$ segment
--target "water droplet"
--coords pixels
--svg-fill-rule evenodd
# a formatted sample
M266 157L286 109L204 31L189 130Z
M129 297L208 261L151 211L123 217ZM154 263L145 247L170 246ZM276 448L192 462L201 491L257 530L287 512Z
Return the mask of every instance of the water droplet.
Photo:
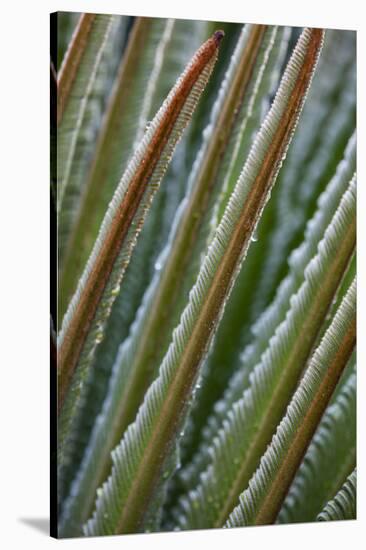
M251 237L251 241L253 242L257 242L258 240L258 234L256 230L255 229Z
M111 293L112 296L117 296L119 293L120 289L120 285L115 286L112 290Z
M158 259L155 263L155 267L154 265L156 271L160 271L162 268L162 264Z

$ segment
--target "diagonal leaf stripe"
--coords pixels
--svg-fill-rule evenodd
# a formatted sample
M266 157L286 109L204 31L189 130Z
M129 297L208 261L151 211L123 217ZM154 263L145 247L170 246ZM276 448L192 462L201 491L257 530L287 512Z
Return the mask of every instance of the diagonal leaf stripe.
M138 408L169 343L168 339L181 313L179 296L189 281L189 289L195 280L186 270L194 253L193 243L205 224L203 219L209 199L218 194L217 174L223 164L222 158L228 156L232 158L232 147L224 155L224 149L233 133L237 136L236 128L239 124L243 133L246 122L251 119L259 86L264 76L268 78L267 72L271 73L273 64L278 58L278 51L271 52L283 41L283 33L276 27L268 29L262 26L246 25L240 36L224 81L220 90L209 125L210 132L205 131L205 139L196 161L189 184L192 191L190 199L186 198L183 203L185 207L171 234L168 247L167 261L163 273L157 272L148 291L129 338L123 345L117 358L110 384L110 393L101 413L101 421L97 424L70 497L65 504L65 512L61 523L70 526L83 511L87 513L84 521L89 517L97 488L108 476L111 466L110 451L117 445L129 423L134 419ZM201 239L200 254L206 239ZM240 109L244 112L237 114Z
M66 279L60 282L61 301L66 287L70 287L80 266L85 264L106 210L125 168L133 146L130 142L151 119L186 66L187 60L213 31L212 25L199 21L154 19L144 18L142 22L137 18L131 30L127 51L123 59L115 89L109 102L98 146L95 153L97 158L87 179L82 211L85 215L80 223L75 253L69 256ZM109 385L109 377L120 343L125 339L146 287L155 270L154 266L159 250L164 244L185 187L188 168L184 162L189 141L189 132L183 137L164 177L165 182L156 195L136 245L105 328L105 337L97 349L81 392L74 418L63 448L63 464L58 473L58 491L60 498L59 515L64 517L64 502L81 461L96 417L100 410ZM81 526L91 514L98 479L94 471L91 478L95 483L87 482L88 490L91 494L90 505L74 505L73 521L82 513ZM141 103L150 107L146 117L140 113ZM103 452L103 442L97 452ZM110 380L111 387L115 385L115 380ZM204 96L207 102L207 89ZM213 77L217 79L216 69ZM146 98L145 93L153 96ZM120 440L121 432L116 443Z
M62 318L69 300L75 290L78 280L89 256L105 212L135 147L133 141L137 144L142 139L145 127L148 120L146 113L157 78L157 64L161 64L163 53L167 46L171 46L171 38L176 32L176 23L171 20L163 20L148 18L137 18L130 33L127 48L121 60L115 84L102 125L92 162L86 181L79 212L71 233L61 271L60 278L59 318ZM157 109L148 113L150 119ZM138 116L141 103L145 106Z
M112 304L119 291L119 286L149 207L166 169L176 145L191 116L214 66L222 33L218 31L200 47L173 88L152 122L135 153L130 161L105 215L97 240L64 318L58 341L59 349L59 409L63 404L73 373L78 364L78 378L74 383L74 390L71 394L68 415L70 414L87 369L96 347L102 338L105 322L110 313ZM61 441L64 432L61 426Z
M284 413L283 407L294 391L298 379L316 341L326 315L336 293L355 246L356 181L354 177L343 196L338 208L319 245L318 251L305 270L305 280L296 294L292 296L286 317L279 326L250 376L250 385L241 398L235 402L228 412L220 430L209 451L212 461L202 474L199 486L183 499L181 504L184 511L180 519L181 528L222 526L235 505L240 494L246 486Z
M289 307L291 295L297 292L304 280L306 266L317 252L317 247L339 204L340 199L347 188L356 168L356 137L354 133L347 146L344 156L337 169L336 173L319 199L317 211L307 226L303 243L292 253L289 259L289 273L279 286L275 299L264 312L253 327L253 339L241 355L241 366L234 374L222 399L216 403L214 412L209 418L203 433L202 441L192 461L187 467L180 470L179 475L186 487L194 486L198 481L200 472L207 466L210 460L210 454L209 450L213 439L221 426L224 419L235 402L241 398L249 383L249 376L256 364L260 362L261 355L265 350L270 340L274 335L278 326L285 318Z
M296 134L286 164L286 170L281 171L274 215L279 221L270 233L267 245L267 253L260 269L258 285L254 297L254 309L261 313L268 291L276 289L270 281L279 281L281 258L289 254L293 242L298 242L301 237L298 230L304 225L311 209L311 205L319 190L327 183L335 168L334 159L340 159L337 151L343 150L356 125L355 108L355 97L356 79L354 43L350 39L352 33L341 33L330 30L327 34L318 71L300 122L299 130ZM302 184L300 189L297 184L300 177ZM274 249L278 250L276 254L269 253Z
M321 342L312 357L308 367L293 397L270 445L261 459L259 466L249 483L248 487L240 496L239 503L230 515L225 527L233 527L247 525L258 525L273 523L295 473L340 377L354 348L356 340L356 280L354 279Z
M73 173L73 164L83 122L91 96L97 73L112 25L114 21L113 16L105 15L83 14L80 19L61 67L58 79L57 110L58 134L58 147L57 170L58 183L57 196L57 212L61 212L67 188L71 185L70 183Z
M57 106L57 120L58 124L61 122L64 112L66 106L70 97L70 93L82 58L88 43L87 40L96 16L95 14L82 14L75 30L69 47L66 53L59 71L58 83Z
M99 111L109 91L106 78L114 73L116 67L111 51L117 32L121 33L121 25L122 17L105 15L91 15L87 14L82 16L61 69L58 85L58 102L65 106L57 130L57 158L55 167L57 167L57 205L58 269L60 274L62 268L71 230L75 221L83 192L85 181L84 174L94 150L96 128L100 120ZM90 27L87 33L84 32L84 23L90 21ZM68 88L67 98L63 100L64 87ZM63 78L65 73L73 77ZM66 78L66 84L62 84Z
M92 535L140 531L144 529L144 518L149 512L149 505L157 488L161 484L165 462L160 449L173 449L188 407L190 394L199 373L199 368L224 309L226 301L248 247L254 230L278 173L298 120L317 62L323 39L323 31L318 29L305 29L300 37L286 69L272 106L256 138L200 270L197 281L190 294L189 301L182 315L180 323L173 333L173 339L161 366L159 375L149 388L134 423L129 426L121 442L112 453L113 466L111 475L99 491L94 516L85 526L85 534Z
M258 243L251 246L244 266L238 278L205 368L205 376L191 415L192 429L187 429L183 444L186 449L182 458L183 464L187 463L197 449L205 423L216 401L220 399L231 375L240 365L239 354L250 341L251 336L249 329L272 300L278 285L287 271L286 261L292 250L302 239L307 219L313 214L317 198L333 174L355 126L355 90L356 78L354 33L329 30L327 34L318 67L292 143L269 205L266 209L257 230Z
M282 507L277 520L280 523L292 523L308 521L314 521L328 500L332 498L341 487L344 480L354 468L356 463L356 375L354 362L353 372L340 391L334 403L329 406L323 417L294 480Z
M337 521L351 519L356 519L356 495L357 475L356 468L349 476L341 488L331 501L326 504L322 512L317 516L317 521Z

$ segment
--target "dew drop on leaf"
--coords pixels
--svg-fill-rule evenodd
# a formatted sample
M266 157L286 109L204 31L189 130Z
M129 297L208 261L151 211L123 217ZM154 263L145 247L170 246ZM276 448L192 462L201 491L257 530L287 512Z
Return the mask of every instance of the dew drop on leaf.
M103 336L102 332L101 332L97 333L97 334L95 338L95 343L98 344L102 341Z
M253 242L257 242L258 240L258 235L257 230L254 230L254 231L251 237L251 241Z
M115 286L112 290L111 293L112 296L117 296L119 293L120 289L120 285Z

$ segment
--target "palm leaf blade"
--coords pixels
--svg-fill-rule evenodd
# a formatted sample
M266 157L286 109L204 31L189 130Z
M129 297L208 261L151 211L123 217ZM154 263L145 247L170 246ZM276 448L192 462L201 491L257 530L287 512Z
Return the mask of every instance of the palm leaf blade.
M190 294L190 300L173 335L173 339L161 366L159 376L150 387L134 423L129 426L120 444L112 453L113 465L112 474L99 493L94 517L86 524L86 534L96 534L118 532L129 532L143 528L143 518L164 464L159 448L173 448L188 405L187 399L198 375L198 371L225 305L227 295L230 291L271 188L275 180L302 108L322 44L323 31L305 29L286 70L271 110L266 118L253 146L201 268L197 281Z
M173 88L152 122L131 160L108 208L98 237L72 300L66 313L58 340L59 360L58 381L60 417L58 444L59 472L63 468L66 458L64 454L66 441L72 437L73 427L80 402L84 383L90 369L96 349L103 337L105 326L130 257L149 207L166 169L178 140L192 115L199 98L209 78L217 57L217 50L223 34L217 32L200 47Z
M69 259L74 258L67 270L64 288L71 282L95 235L96 229L123 172L126 160L134 141L138 141L138 137L163 101L185 67L188 54L193 54L207 35L207 24L203 22L143 19L142 23L137 19L127 48L135 53L125 56L121 63L120 71L96 151L96 160L87 181L87 191L83 205L84 214L79 217L80 240ZM120 290L107 321L103 340L97 348L84 384L71 428L72 432L63 446L63 465L60 469L58 479L58 490L60 497L60 509L64 518L63 505L81 461L95 420L107 391L109 378L119 345L127 335L145 289L154 271L154 265L160 248L164 245L174 212L182 196L186 173L184 160L188 146L186 133L179 144L165 176L165 183L159 190L150 209L123 279ZM85 522L90 512L86 506L76 506L73 516L83 513ZM141 103L145 106L141 114L140 109ZM130 74L134 75L132 86ZM71 519L67 523L71 529ZM126 86L129 91L126 98Z
M261 459L259 466L249 483L248 487L240 497L240 502L230 515L226 527L272 523L276 517L280 506L298 466L344 368L354 348L356 339L356 284L354 280L323 339L314 353L305 374L298 387L270 445Z
M202 474L199 486L182 500L183 511L179 522L183 528L199 527L203 524L207 527L222 525L233 508L238 497L250 479L262 454L265 450L284 411L284 405L291 396L297 381L321 330L325 317L335 295L355 246L355 207L356 183L354 177L349 184L319 246L317 255L310 261L305 271L305 279L296 294L291 297L290 307L285 318L277 328L259 362L251 373L249 386L242 397L232 405L210 449L211 463ZM300 339L299 334L307 335ZM213 500L217 506L210 505Z
M279 523L293 523L307 521L314 521L328 500L332 498L340 488L345 478L354 469L356 462L356 373L353 365L352 373L336 397L334 403L329 406L323 417L305 456L304 460L297 473L277 519Z
M335 521L351 519L356 519L356 485L357 477L356 470L354 470L347 479L342 487L332 500L328 502L323 511L318 516L317 521Z
M349 139L354 130L356 121L356 92L355 33L328 30L317 70L296 132L270 201L257 228L258 243L250 247L247 257L227 305L207 366L203 383L191 415L193 428L185 433L183 464L191 459L201 438L205 422L216 401L221 397L231 375L240 366L240 356L244 346L250 343L250 328L273 299L278 285L287 272L287 259L292 249L298 246L302 240L306 222L314 213L317 198L334 173Z
M336 173L319 199L318 208L314 216L307 226L303 243L291 255L289 261L290 271L279 287L275 298L268 308L262 314L252 329L253 339L243 352L241 356L241 363L231 379L222 399L217 402L214 412L210 416L204 429L200 446L193 458L186 468L182 468L179 474L183 486L188 487L197 485L200 472L204 470L210 461L210 447L213 440L229 411L235 402L240 399L249 385L249 377L253 369L260 361L261 356L267 347L270 340L274 335L279 324L285 319L290 303L291 296L297 292L304 280L306 267L316 253L318 245L339 204L340 199L347 188L356 168L356 147L355 134L350 140L345 152L344 158L338 167Z
M90 118L98 81L98 73L101 67L102 58L108 47L112 29L118 22L118 17L106 15L82 14L65 57L58 78L57 111L58 128L57 135L58 152L57 157L57 194L58 232L58 244L59 266L62 264L71 226L77 210L76 205L80 200L83 185L82 176L88 153L92 145L85 136L92 125Z

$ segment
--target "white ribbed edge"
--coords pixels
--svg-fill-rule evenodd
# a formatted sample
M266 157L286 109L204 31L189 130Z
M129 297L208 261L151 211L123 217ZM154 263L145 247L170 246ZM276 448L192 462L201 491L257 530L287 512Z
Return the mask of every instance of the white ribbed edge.
M342 301L330 325L313 355L304 376L289 405L286 413L278 427L270 445L261 459L257 470L251 479L247 488L240 496L239 503L230 515L225 527L235 527L251 524L257 512L262 499L266 496L269 487L273 481L281 464L282 458L286 453L300 425L316 394L318 388L326 373L329 364L337 352L348 329L350 324L355 317L356 311L356 279L354 279Z
M236 46L231 58L229 67L226 73L223 81L221 85L216 99L212 109L209 122L203 132L203 141L194 161L193 166L188 179L187 190L186 196L188 200L200 172L203 161L211 140L212 133L216 125L222 109L228 90L235 75L236 70L240 60L240 57L243 53L250 35L250 30L253 25L245 25L242 29Z
M94 454L98 455L98 450L109 446L105 436L108 426L113 420L120 401L119 397L125 383L126 369L133 361L135 350L146 311L150 311L154 294L160 279L160 273L156 272L143 300L131 329L129 337L121 345L114 365L110 387L113 388L103 406L98 427L94 432L89 448L74 484L72 494L65 504L66 514L64 512L61 523L65 526L72 516L70 509L78 505L78 494L87 481L95 467L96 460L91 451L94 448ZM199 160L203 158L210 143L211 133L206 130L216 125L226 98L228 90L235 75L239 60L246 46L249 35L249 25L245 34L243 30L231 59L230 64L211 113L210 122L204 133L204 140L198 154ZM176 237L187 202L200 169L200 163L196 159L188 183L186 196L181 203L174 219L168 242L157 261L162 262L168 255Z
M337 475L344 471L344 461L340 467L338 455L334 463L334 454L340 451L345 461L347 455L347 465L349 465L350 448L348 444L355 435L356 429L356 362L354 361L352 372L342 387L336 399L327 409L310 444L279 513L276 523L295 523L302 519L310 520L307 510L307 497L317 485L317 478L324 480L324 476L335 488L338 478L334 478L335 472L333 465L337 463ZM356 443L355 438L350 445L354 445L354 454L356 450ZM303 510L307 515L301 517ZM338 445L342 441L342 448ZM323 490L322 497L326 496Z
M284 372L287 355L292 342L300 334L304 316L312 302L331 259L336 257L339 244L347 232L350 221L355 214L356 181L354 177L343 195L339 206L325 232L324 237L319 244L317 253L311 260L305 270L305 279L297 293L292 295L289 309L284 320L277 327L259 361L250 374L250 383L241 398L229 407L219 430L207 452L211 458L210 463L202 474L198 486L180 501L185 512L180 519L181 527L185 529L203 527L202 521L210 521L210 516L216 519L217 513L221 510L223 502L219 502L218 509L208 505L220 491L227 491L225 480L232 484L233 475L242 463L255 431L268 420L263 416L265 402L270 399L281 380L279 375ZM213 527L208 524L204 527Z
M259 126L262 117L259 112L263 106L263 90L268 91L268 83L270 82L269 90L273 91L275 79L279 79L279 68L282 64L289 36L290 29L286 27L282 28L270 27L265 33L264 39L261 45L261 50L258 54L251 78L252 82L249 86L244 98L238 117L241 121L235 133L235 142L230 154L230 160L220 173L224 180L222 195L228 191L228 182L230 174L236 163L240 162L239 155L243 155L243 142L248 142L248 148L251 140L251 133L246 137L248 133L248 124L253 125L252 118L258 121L255 127ZM211 436L218 430L217 420L212 414L207 421L212 425L204 427L204 437L198 450L191 463L179 471L178 475L185 486L195 483L204 461ZM221 200L215 202L210 222L211 230L207 242L211 241L218 223ZM268 100L264 101L268 109ZM180 512L177 507L177 515ZM221 407L222 401L218 406Z
M317 516L316 521L339 521L349 519L356 519L356 510L357 502L356 504L357 492L357 471L356 467L351 474L347 478L342 486L333 499L327 502L321 513Z
M83 273L79 281L76 291L71 300L63 320L61 330L58 339L58 345L61 346L63 341L64 336L71 321L93 268L94 264L102 249L110 228L112 222L127 190L130 182L135 172L142 162L149 144L153 137L183 80L196 62L201 49L199 49L185 69L170 92L149 126L134 154L131 159L110 203L104 218L96 241ZM209 64L213 65L215 59Z
M252 116L254 107L256 103L257 97L262 81L263 75L266 69L276 38L279 33L279 29L276 25L265 31L266 48L262 56L262 62L257 72L254 84L249 100L245 106L246 110L245 116L242 119L231 156L222 185L222 189L221 193L223 197L228 191L230 178L235 165L238 160L239 152L242 146L242 141L246 133L248 122ZM221 201L217 201L214 207L211 222L212 232L214 232L219 222L219 214L221 207ZM245 25L244 31L246 31L249 25ZM249 40L249 34L244 37Z
M156 50L153 67L149 78L147 87L143 99L139 116L139 124L136 133L136 137L133 150L138 146L139 141L140 141L145 130L147 120L152 104L152 99L158 83L162 68L166 50L170 42L176 21L173 19L167 19L165 23L165 27Z
M196 319L218 266L223 256L242 209L246 197L261 167L262 161L276 131L286 108L306 55L311 36L311 29L305 29L299 39L282 78L272 106L257 135L246 162L213 240L204 259L196 282L189 295L189 301L181 317L180 323L173 332L172 341L161 365L158 378L152 383L137 414L136 420L127 429L120 443L112 452L113 467L111 475L99 491L94 515L84 526L84 535L91 536L114 533L119 523L120 514L133 484L134 474L138 469L151 433L158 420L161 407L170 384L173 380L180 357L184 351L195 324Z
M81 399L84 383L97 346L102 340L105 324L109 316L114 301L119 292L120 284L130 256L142 227L144 218L166 169L176 144L188 122L213 69L217 56L217 51L202 70L191 90L178 116L168 141L150 179L146 192L139 206L133 222L129 229L123 246L118 255L83 346L73 378L63 406L58 432L59 464L64 460L65 441L72 436L72 425L76 417L77 410L81 405ZM67 311L59 338L59 346L67 330L67 325L71 320L83 291L84 286L92 269L94 260L101 249L104 237L113 218L113 214L118 206L124 189L123 185L128 186L129 178L124 176L111 202L92 253L74 296ZM143 140L129 166L128 170L133 174L135 168L154 132L170 103L172 96L199 53L200 48L177 82L164 104L165 108L161 108L144 136Z

